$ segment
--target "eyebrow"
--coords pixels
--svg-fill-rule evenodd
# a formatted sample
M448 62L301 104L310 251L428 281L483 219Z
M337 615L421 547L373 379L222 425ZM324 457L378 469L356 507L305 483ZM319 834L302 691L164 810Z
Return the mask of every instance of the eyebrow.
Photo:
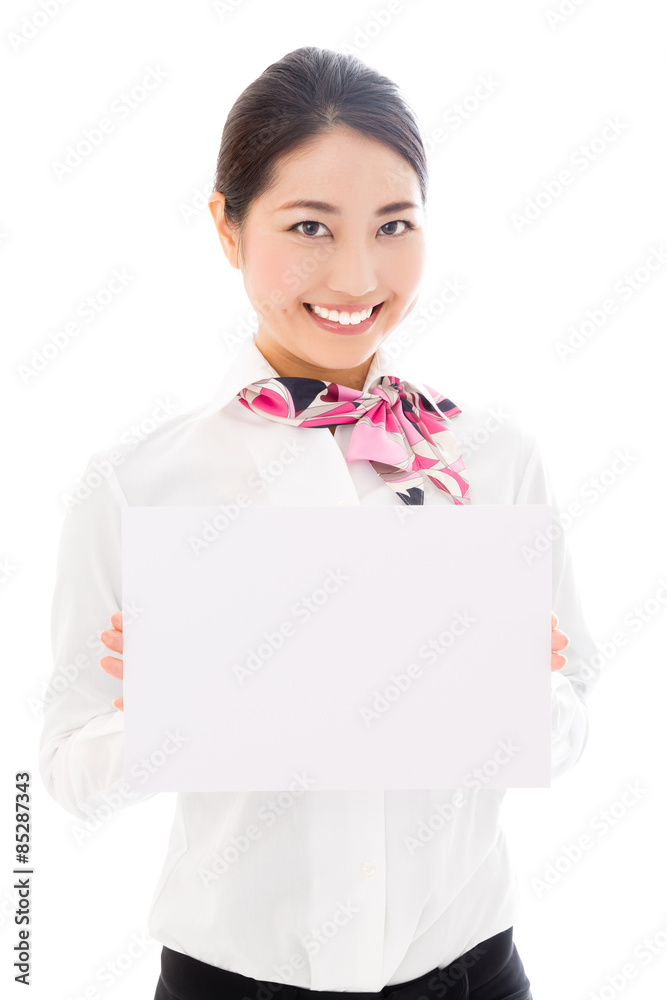
M341 210L335 206L325 202L321 201L305 199L298 199L285 203L276 210L278 212L296 208L305 208L312 209L319 212L337 215L341 215ZM401 211L409 209L419 209L418 205L412 202L406 201L400 201L388 204L376 210L375 215L377 217L387 214Z

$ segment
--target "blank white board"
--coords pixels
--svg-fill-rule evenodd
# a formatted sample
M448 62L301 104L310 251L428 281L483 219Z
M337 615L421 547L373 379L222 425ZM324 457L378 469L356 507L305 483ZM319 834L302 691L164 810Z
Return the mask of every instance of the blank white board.
M551 505L450 505L417 506L246 507L231 521L216 507L127 507L122 514L122 575L124 627L125 778L153 791L285 790L297 775L317 789L408 789L548 787L550 783L551 550L545 533L552 520Z

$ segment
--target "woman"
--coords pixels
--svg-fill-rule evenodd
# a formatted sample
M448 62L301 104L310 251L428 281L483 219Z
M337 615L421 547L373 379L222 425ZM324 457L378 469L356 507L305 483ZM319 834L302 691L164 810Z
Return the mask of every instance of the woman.
M56 671L111 614L111 627L100 634L106 649L121 655L123 619L120 609L120 513L122 506L287 504L552 503L558 512L536 442L511 419L501 416L486 445L464 446L490 418L482 408L458 406L431 387L396 375L383 344L416 304L425 251L426 161L418 123L394 84L351 56L304 46L270 66L239 96L226 121L209 205L226 258L239 271L258 318L258 330L244 343L209 404L170 420L135 449L117 449L93 495L69 512L62 534L53 610ZM457 801L426 843L414 836L458 790L256 792L179 794L167 858L150 909L148 930L163 945L156 999L218 997L395 996L396 1000L467 997L473 1000L530 1000L530 985L511 935L517 907L516 880L498 817L505 790L479 787ZM99 661L103 671L81 670L46 714L41 746L41 772L52 795L75 815L84 816L122 783L123 699L118 695L123 660L106 654ZM569 632L561 632L552 613L552 775L556 777L579 760L587 734L586 696L593 679L585 663L594 649L581 614L569 556L560 531L553 542L553 606ZM147 797L136 787L123 804ZM91 457L89 469L105 461L107 452Z

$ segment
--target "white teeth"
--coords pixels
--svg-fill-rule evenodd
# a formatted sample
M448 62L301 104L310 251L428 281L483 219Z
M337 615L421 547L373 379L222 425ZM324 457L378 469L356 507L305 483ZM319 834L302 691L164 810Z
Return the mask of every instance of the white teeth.
M318 305L309 304L312 310L318 315L323 318L338 322L342 325L356 325L369 317L372 313L373 307L363 310L350 313L345 311L339 313L336 309L329 310L324 307L316 306Z

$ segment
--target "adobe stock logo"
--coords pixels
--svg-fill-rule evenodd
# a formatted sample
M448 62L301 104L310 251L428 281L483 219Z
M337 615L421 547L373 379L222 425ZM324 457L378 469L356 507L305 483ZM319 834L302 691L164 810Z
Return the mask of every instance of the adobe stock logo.
M597 135L576 147L569 155L567 162L574 168L574 172L569 166L560 169L555 177L542 181L539 191L526 200L522 211L516 211L510 214L510 220L517 234L521 235L537 221L591 166L597 162L627 129L629 125L617 117L606 117L604 124Z

